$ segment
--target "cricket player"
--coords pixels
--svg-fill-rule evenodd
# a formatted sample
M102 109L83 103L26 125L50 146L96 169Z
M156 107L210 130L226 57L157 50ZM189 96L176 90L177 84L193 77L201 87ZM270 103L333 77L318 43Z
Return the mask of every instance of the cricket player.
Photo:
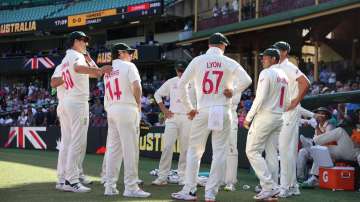
M251 126L248 132L246 147L246 153L251 165L260 181L262 191L258 194L254 196L254 200L265 200L274 196L280 192L277 182L273 178L271 172L275 165L269 165L269 162L276 164L278 162L277 157L277 149L275 144L281 129L283 122L282 116L290 102L288 94L288 79L284 72L279 68L277 66L280 58L280 54L278 50L273 48L269 48L264 51L262 61L264 69L260 74L256 92L256 96L252 106L246 117L244 124L244 128L248 128L251 122ZM262 154L265 150L267 160L265 160Z
M106 146L107 150L106 163L106 175L105 190L104 195L118 195L119 193L116 187L119 171L118 165L121 165L122 159L124 162L124 188L123 196L128 197L138 197L142 198L149 197L150 193L146 192L139 188L137 183L138 177L138 150L139 132L141 105L141 96L142 92L139 73L135 65L131 62L133 54L135 50L123 43L118 43L113 46L112 51L112 63L113 71L104 75L105 94L104 99L104 103L107 113L108 125L109 129Z
M293 64L288 59L288 55L290 51L290 45L286 42L281 41L275 43L273 46L277 48L280 52L280 63L279 68L283 70L289 79L289 88L291 103L284 115L284 119L283 126L280 133L279 138L280 169L280 180L281 190L279 197L285 198L294 195L300 195L300 190L296 178L296 162L299 136L300 112L300 102L306 94L307 90L309 89L310 83L306 76Z
M89 94L89 77L99 78L104 73L112 71L110 66L105 66L100 69L90 67L86 61L84 55L89 38L84 32L76 31L70 34L68 39L69 45L71 48L67 50L66 55L62 62L61 72L63 83L65 89L62 103L63 111L63 116L62 118L67 120L69 129L63 135L68 135L67 156L65 166L65 184L62 190L74 192L86 192L90 191L90 188L84 186L80 181L80 173L79 164L82 160L82 152L86 150L87 135L89 116L89 108L88 104Z
M60 123L61 135L61 139L58 157L57 170L58 181L56 184L55 188L59 190L63 190L63 187L65 183L65 170L66 160L69 142L69 125L68 120L64 119L63 115L63 101L64 93L65 89L63 84L64 82L62 78L61 72L61 68L65 65L62 63L56 67L54 72L51 78L51 86L52 88L56 88L57 92L58 103L57 108L57 115L59 119Z
M176 141L178 139L180 147L180 152L178 164L179 185L184 185L184 176L186 165L186 156L189 142L189 138L191 125L191 121L186 112L186 109L179 95L179 82L182 75L186 67L184 63L178 62L175 67L177 76L172 78L168 80L156 91L154 95L155 99L159 106L161 110L164 114L166 119L165 124L165 130L163 136L162 135L164 145L159 165L159 171L158 178L151 183L154 185L167 185L167 180L168 172L170 171L173 153L173 148ZM191 103L195 104L196 102L194 86L189 84L187 87L190 92ZM168 110L163 103L162 98L167 96L170 97L170 106Z
M56 67L54 72L51 78L51 87L56 88L58 101L57 110L57 114L60 122L61 134L61 139L58 158L57 169L58 181L55 187L57 189L63 191L63 187L65 183L65 168L68 150L69 140L69 133L70 125L67 119L63 118L64 112L63 104L62 102L65 92L64 81L61 73L62 69L66 67L67 60L65 57L61 64ZM79 179L82 184L87 185L93 183L87 179L83 172L82 166L84 157L86 152L86 146L82 152L81 156L83 156L81 161L80 159L78 164L79 174ZM88 62L91 66L95 66L98 68L94 61L90 57L87 53L86 55L89 61Z
M237 183L237 179L238 157L237 143L238 129L238 120L237 109L240 102L241 96L241 94L237 93L232 98L231 110L232 116L231 128L230 133L230 137L228 140L227 154L226 163L225 180L224 178L225 185L224 190L227 191L235 191L235 184Z
M223 180L226 160L225 157L232 119L231 114L231 98L235 89L240 93L248 87L251 83L251 79L240 64L224 55L225 48L230 44L227 38L221 33L214 33L209 40L209 48L206 53L193 59L185 71L180 80L179 88L181 92L180 94L189 115L193 118L191 129L189 145L186 162L185 183L183 189L179 192L171 194L172 198L180 200L196 200L196 182L200 165L200 161L204 151L209 133L212 132L212 142L213 156L209 178L205 187L205 201L214 201L220 185ZM192 80L195 84L197 102L197 109L194 109L189 99L188 90L186 87ZM239 80L238 86L234 86L234 80Z

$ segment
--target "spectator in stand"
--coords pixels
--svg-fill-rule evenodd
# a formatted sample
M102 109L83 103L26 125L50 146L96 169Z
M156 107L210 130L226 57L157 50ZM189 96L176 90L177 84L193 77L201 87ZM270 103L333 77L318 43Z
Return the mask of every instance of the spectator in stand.
M193 27L193 25L192 20L188 20L184 27L184 31L192 31Z
M158 115L160 112L160 110L153 97L152 99L151 97L150 101L150 105L148 105L148 106L144 108L144 112L147 118L149 123L152 125L153 125L158 122Z
M161 87L162 83L159 79L158 81L158 78L155 74L153 77L152 87L153 85L154 89L154 90L159 89Z
M35 116L34 114L35 126L42 126L46 125L45 122L45 114L42 109L41 107L38 107Z
M327 84L330 76L330 70L329 72L328 68L323 68L320 73L319 76L320 81L324 83L325 84Z
M4 117L1 116L0 119L0 126L1 126L5 125L5 121Z
M230 8L229 2L226 2L222 7L221 12L223 16L225 16L229 14Z
M232 10L235 12L239 10L239 0L233 0L232 5Z
M14 120L12 119L10 115L7 115L5 119L4 124L6 126L13 126L14 122Z
M94 126L98 127L103 126L104 118L105 120L104 112L105 114L104 108L100 100L101 99L96 99L94 105L91 106L90 111L92 114L91 121L91 125Z
M313 72L314 68L314 63L312 63L310 58L308 58L308 60L306 64L306 70L309 74L309 72Z
M46 114L46 124L47 126L51 126L56 124L57 116L56 111L54 106L50 106L50 107L47 113Z
M221 12L218 4L216 1L215 5L212 10L213 16L214 17L218 17L220 14Z
M19 117L18 118L17 122L18 126L26 126L30 125L28 123L28 118L24 111L23 111Z

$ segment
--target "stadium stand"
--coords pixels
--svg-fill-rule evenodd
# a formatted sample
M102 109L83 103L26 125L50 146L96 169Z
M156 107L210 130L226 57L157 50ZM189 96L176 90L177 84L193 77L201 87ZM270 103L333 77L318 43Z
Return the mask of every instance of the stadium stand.
M52 13L53 13L64 8L65 6L64 4L61 4L57 5L52 5L37 7L24 8L13 10L4 10L0 11L0 23L7 23L23 21L27 21L43 19L44 18Z

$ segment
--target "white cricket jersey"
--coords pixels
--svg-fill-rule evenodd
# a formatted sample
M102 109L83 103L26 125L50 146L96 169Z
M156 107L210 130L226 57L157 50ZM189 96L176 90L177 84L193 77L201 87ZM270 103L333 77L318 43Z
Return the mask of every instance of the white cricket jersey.
M61 85L56 88L58 101L60 102L62 101L64 96L65 90L64 84ZM62 77L61 68L62 70L62 63L56 67L52 76L50 77L53 78L57 78Z
M64 99L69 99L79 101L89 101L89 74L82 74L75 72L74 67L77 66L88 66L88 65L83 54L72 49L68 49L64 58L62 62L61 71L64 82L65 93L64 94Z
M290 100L291 100L295 99L298 95L298 84L297 79L301 76L305 76L306 79L306 77L297 66L296 66L287 59L286 59L281 63L280 63L278 67L284 71L287 76L289 80L289 92Z
M242 92L240 92L235 89L234 92L235 92L232 98L231 109L234 111L236 111L241 100ZM236 80L234 84L234 86L239 86L237 85L238 81Z
M286 108L290 103L289 90L289 80L286 75L281 69L276 67L280 64L275 64L266 69L262 70L260 74L256 92L256 96L251 108L246 117L246 121L251 122L255 115L264 111L276 114L282 114L285 112Z
M232 99L226 98L223 94L224 89L230 89L235 90L241 93L244 90L251 84L251 78L241 66L241 65L234 60L228 57L223 55L223 51L221 49L211 46L205 54L194 58L189 65L181 77L179 87L180 91L180 95L188 112L194 108L189 100L189 96L185 87L190 81L193 81L196 89L197 109L205 108L215 106L230 106ZM234 80L238 80L238 86L234 86Z
M168 80L155 92L154 96L157 103L163 102L162 97L170 96L170 106L169 110L174 113L183 113L185 114L187 112L185 107L182 101L181 100L179 88L180 78L177 76ZM187 86L190 96L190 100L193 106L194 105L196 104L196 98L194 86L189 83Z
M112 65L113 69L110 74L105 74L104 77L105 93L104 100L105 110L113 104L117 103L137 105L132 89L132 85L135 80L141 82L140 76L137 67L133 63L125 61L118 59L112 61Z

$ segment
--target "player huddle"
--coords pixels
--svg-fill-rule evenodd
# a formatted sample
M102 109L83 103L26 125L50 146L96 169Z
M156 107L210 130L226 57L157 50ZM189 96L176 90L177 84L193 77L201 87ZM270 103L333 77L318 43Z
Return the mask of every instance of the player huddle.
M209 48L206 53L195 58L187 65L179 61L175 68L177 76L166 81L155 93L155 99L165 116L164 148L160 161L158 178L151 183L155 186L165 186L168 181L167 176L171 167L173 146L177 138L180 143L180 154L178 166L179 178L175 181L184 187L179 191L171 194L172 198L180 200L197 200L197 179L201 160L209 134L211 133L213 154L209 178L205 186L205 201L214 201L221 185L225 184L225 190L234 192L237 179L237 133L238 121L236 111L243 91L250 86L252 80L240 64L224 55L225 49L230 44L227 38L220 33L214 33L209 40ZM87 133L89 121L89 78L98 78L103 77L105 89L104 104L107 113L108 129L106 148L103 164L102 179L105 189L104 195L118 195L117 182L122 162L124 163L124 197L149 197L151 194L142 190L139 186L140 181L138 174L139 146L138 148L142 88L140 76L136 67L131 61L135 50L123 43L115 44L112 48L112 64L99 68L85 51L89 38L84 32L74 31L69 36L69 48L62 62L56 69L51 80L51 86L56 87L59 102L57 110L61 125L61 141L57 166L58 178L56 189L74 192L87 192L92 190L86 186L91 183L83 173L82 165L86 150ZM249 161L260 181L259 192L253 199L264 200L275 196L284 197L300 194L296 179L296 157L299 121L299 105L309 86L309 82L304 74L286 58L291 48L286 42L276 42L274 46L264 51L262 56L263 70L260 74L255 99L244 123L244 127L249 128L246 147L246 151ZM170 107L166 109L162 97L170 97ZM280 186L278 182L279 176L278 151L281 159ZM265 150L266 158L261 155Z

